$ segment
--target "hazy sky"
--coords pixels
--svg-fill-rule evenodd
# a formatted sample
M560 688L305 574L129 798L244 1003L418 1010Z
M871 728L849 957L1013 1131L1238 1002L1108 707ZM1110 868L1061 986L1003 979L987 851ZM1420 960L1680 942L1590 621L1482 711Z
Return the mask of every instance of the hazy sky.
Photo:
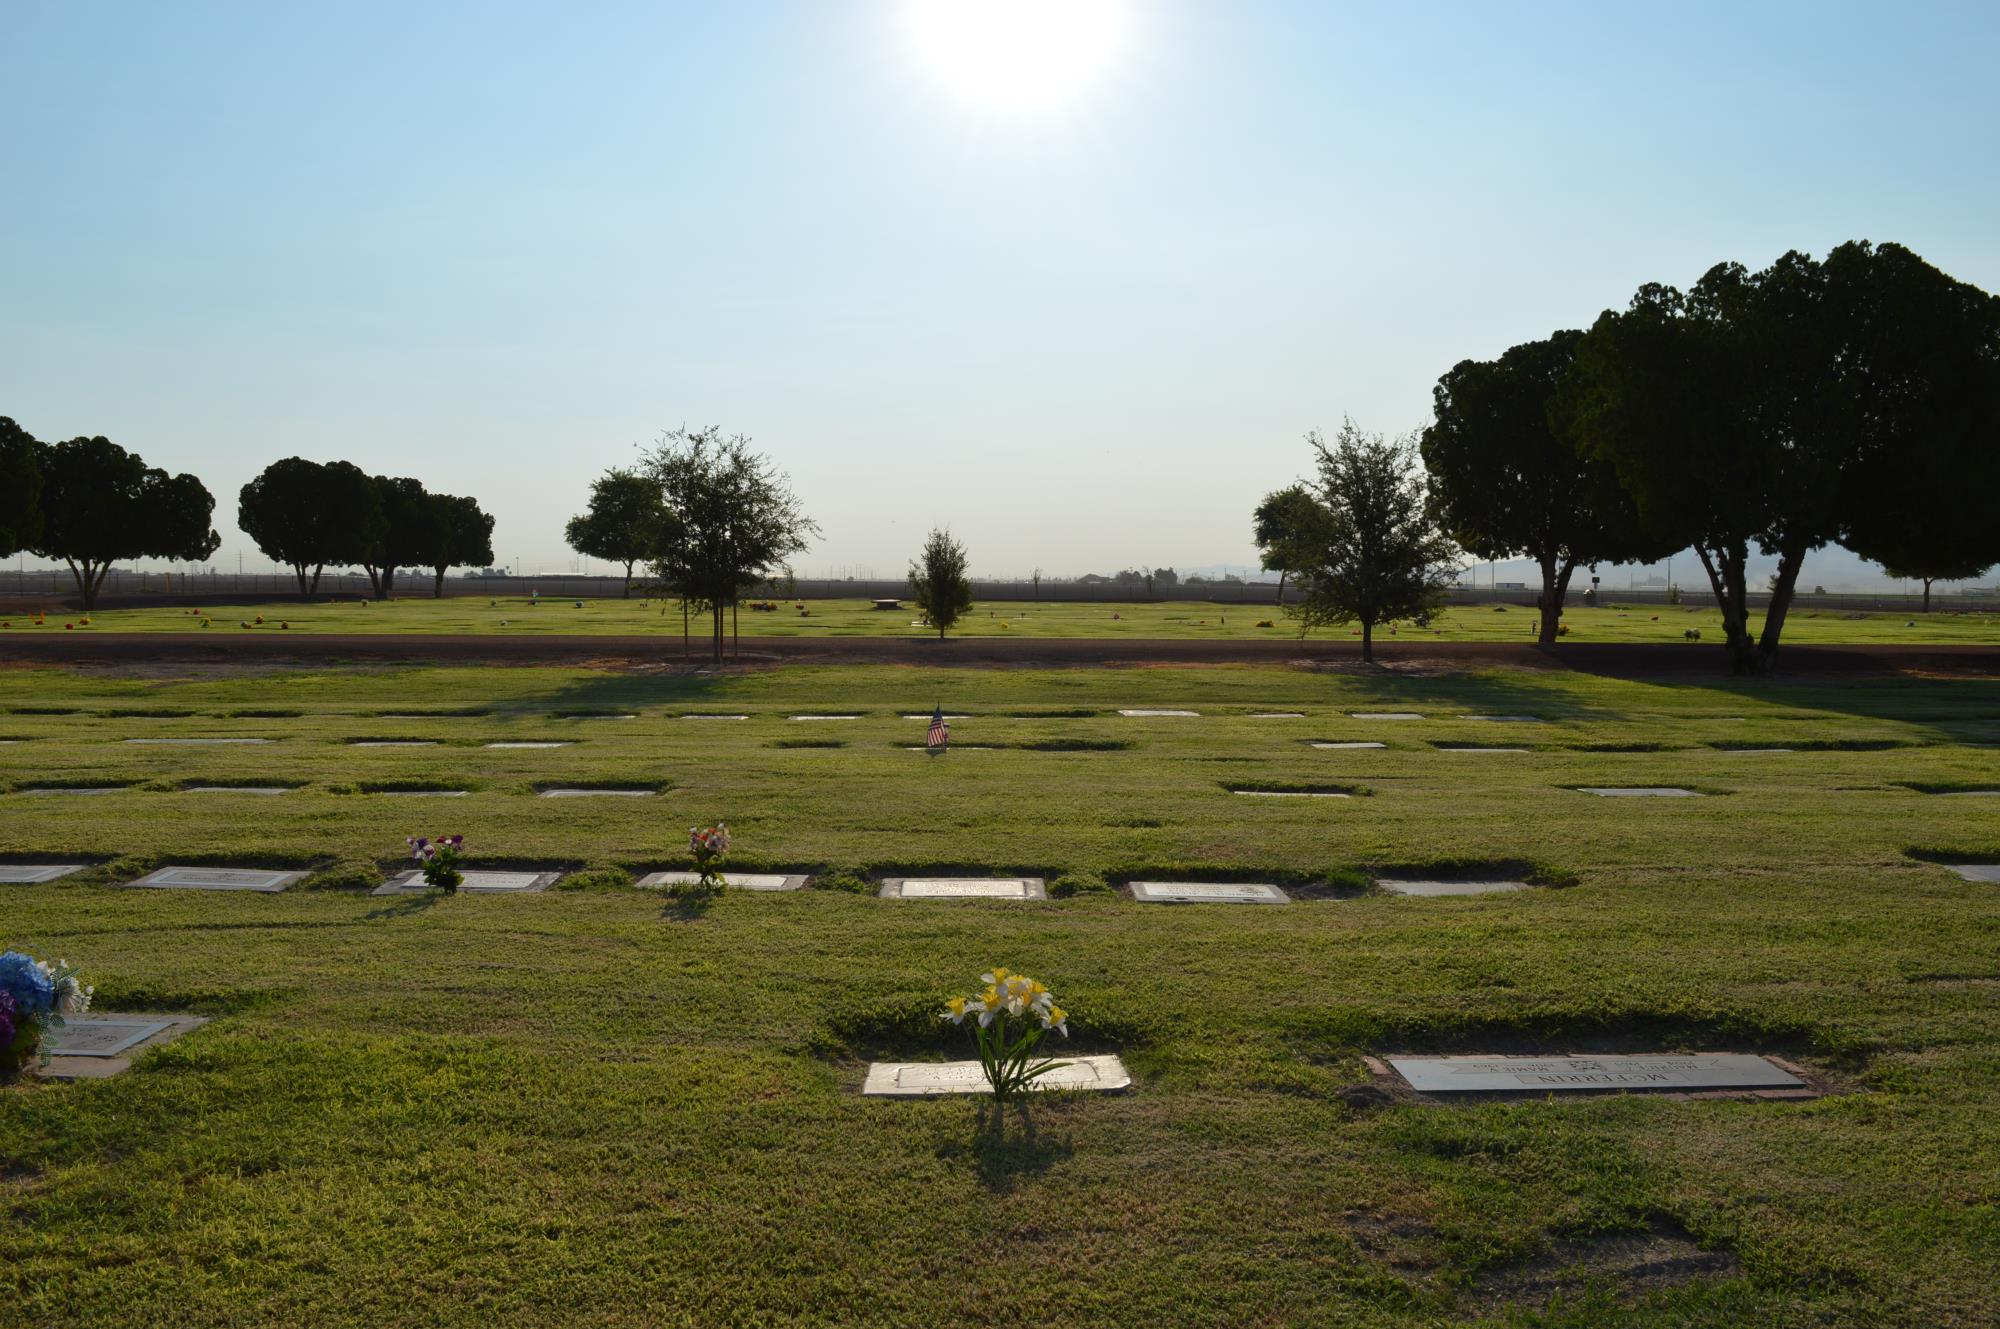
M789 473L825 535L798 567L898 574L932 522L951 524L982 574L1253 562L1248 509L1306 467L1303 432L1342 421L1394 434L1427 420L1432 382L1455 362L1587 321L1649 279L1686 283L1723 258L1753 263L1854 238L1901 241L1957 277L2000 290L2000 10L1991 4L1425 5L1127 0L1110 33L1074 19L1023 55L1003 31L942 52L898 0L643 4L89 3L0 0L0 410L45 439L100 432L217 493L222 565L263 563L233 525L236 489L273 458L339 458L478 497L498 516L497 554L536 572L571 566L560 532L596 474L681 422L746 432ZM1041 98L1042 61L1076 80L1071 97Z

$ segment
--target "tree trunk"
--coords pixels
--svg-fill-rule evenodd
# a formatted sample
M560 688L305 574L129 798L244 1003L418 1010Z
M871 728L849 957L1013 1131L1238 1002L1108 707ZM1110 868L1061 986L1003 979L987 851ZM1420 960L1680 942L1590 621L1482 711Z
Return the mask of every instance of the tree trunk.
M1373 621L1369 619L1362 619L1362 658L1365 663L1373 663L1372 644L1372 635Z
M1923 589L1922 612L1928 614L1931 609L1931 595L1933 578L1925 577L1923 581Z
M396 569L393 565L383 566L380 589L380 598L387 599L393 597L393 593Z
M732 659L740 659L740 613L738 602L732 598L731 605L731 619Z
M1539 561L1542 579L1542 589L1537 604L1540 616L1538 642L1544 645L1553 644L1556 640L1569 576L1574 567L1573 563L1567 564L1558 572L1554 553L1541 554Z
M1284 603L1284 591L1286 579L1288 574L1285 570L1281 569L1281 573L1277 591L1277 598L1276 602L1281 608Z
M435 568L433 599L442 599L442 587L448 567Z
M324 564L317 564L312 568L309 595L316 595L318 586L323 570Z
M690 618L688 601L683 595L682 599L683 607L683 658L685 662L689 656L691 648L690 641Z
M720 666L724 660L724 645L725 637L723 625L723 603L717 598L712 607L712 655L714 664Z
M74 559L66 558L65 561L68 565L76 582L84 612L89 613L94 607L94 584L91 579L89 560L85 560L81 570Z
M308 594L308 577L305 564L301 561L290 564L293 568L297 582L300 596L304 599Z
M632 569L636 560L625 560L623 598L629 599L631 592Z
M1732 672L1739 674L1758 673L1758 657L1747 630L1747 593L1745 585L1747 550L1741 546L1712 552L1704 545L1698 543L1695 548L1707 572L1721 612Z
M1802 546L1782 550L1775 583L1772 588L1756 659L1756 673L1765 674L1772 672L1783 626L1795 593L1796 581L1802 569L1805 550Z

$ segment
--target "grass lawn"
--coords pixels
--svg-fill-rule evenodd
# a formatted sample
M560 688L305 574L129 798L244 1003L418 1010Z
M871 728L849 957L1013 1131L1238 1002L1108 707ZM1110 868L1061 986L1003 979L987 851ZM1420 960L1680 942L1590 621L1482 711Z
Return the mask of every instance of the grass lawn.
M104 1010L192 1010L213 1021L110 1081L0 1088L0 1296L21 1324L1188 1325L1989 1325L1999 1318L2000 888L1961 881L1931 858L2000 859L2000 799L1943 797L2000 782L2000 681L1624 681L1556 673L1360 674L1262 668L1017 670L801 667L718 677L544 669L221 670L183 678L15 669L0 674L1 857L87 857L91 871L47 886L0 886L0 943L82 963ZM1837 1092L1809 1103L1612 1097L1444 1107L1381 1105L1358 1093L1368 1052L1766 1050L1797 1060ZM1123 1097L1050 1099L996 1133L971 1102L875 1102L855 1092L870 1056L963 1057L970 1041L931 1013L995 962L1043 977L1072 1011L1079 1049L1121 1052L1138 1081ZM685 828L720 816L735 830L740 866L816 870L826 888L680 907L627 886L630 872L685 863ZM560 866L570 888L522 897L370 897L409 833L463 831L476 866ZM1065 897L1042 903L882 901L866 893L871 874L928 869L1040 873ZM279 896L110 888L164 861L302 865L315 875ZM1542 888L1489 898L1405 899L1365 890L1371 870L1487 865L1534 873ZM1127 878L1182 874L1282 882L1300 898L1289 906L1141 906L1114 889ZM945 759L908 751L937 702L962 713ZM655 787L653 798L542 800L540 787L597 784ZM1600 800L1581 786L1683 785L1699 799ZM1333 788L1353 799L1237 798L1231 788ZM184 784L295 785L273 798L185 792ZM126 743L228 735L276 740L234 747ZM56 784L125 786L88 798L23 792ZM1121 718L1118 707L1191 708L1198 718ZM467 789L466 798L412 801L394 788ZM378 607L416 629L428 603ZM1381 750L1315 750L1312 741L1383 741ZM1358 721L1348 712L1405 710L1424 720Z
M221 605L199 613L171 607L104 610L71 631L232 633L251 632L448 633L537 635L680 634L679 604L615 599L590 601L501 599L460 596L439 600L405 597L382 603L274 601L265 605ZM1295 636L1298 627L1275 606L1197 603L1006 603L978 606L952 633L963 636L1246 639ZM1799 609L1786 620L1786 642L1915 645L2000 643L2000 613L1875 614ZM741 611L738 622L744 636L927 636L912 610L878 612L866 601L784 601L774 612ZM1572 640L1599 642L1677 642L1697 628L1710 643L1721 640L1720 615L1712 610L1607 605L1602 608L1571 608L1564 615ZM1486 641L1533 640L1539 619L1531 607L1454 607L1426 630L1405 623L1395 630L1400 637ZM6 631L61 632L79 616L49 614L41 625L14 615ZM1322 639L1347 636L1349 628L1315 634ZM696 619L692 632L700 640L704 624Z

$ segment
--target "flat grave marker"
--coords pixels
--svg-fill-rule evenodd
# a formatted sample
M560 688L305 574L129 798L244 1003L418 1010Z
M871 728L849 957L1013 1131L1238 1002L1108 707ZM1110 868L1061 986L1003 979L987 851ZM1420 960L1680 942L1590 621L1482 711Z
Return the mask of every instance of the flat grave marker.
M1449 753L1495 754L1528 754L1530 749L1517 747L1485 746L1462 744L1437 744L1436 750Z
M798 890L805 886L809 878L804 874L743 873L725 870L722 874L726 888L770 892ZM681 870L652 872L642 877L634 884L640 889L660 889L677 885L693 886L700 880L697 872Z
M1276 711L1274 712L1264 712L1250 713L1248 718L1257 719L1299 719L1306 718L1304 713L1292 711Z
M44 786L24 787L18 790L20 794L38 796L97 796L114 794L125 791L131 787L126 785L111 786Z
M366 792L379 796L403 797L452 798L469 796L469 791L461 789L450 790L430 789L377 789Z
M679 719L687 721L747 721L750 717L746 714L689 713L681 715Z
M129 745L172 745L195 746L231 745L258 745L272 743L272 739L265 737L187 737L183 738L127 738L121 741Z
M293 787L287 786L204 785L189 785L182 788L183 793L207 793L234 794L248 796L275 796L293 792Z
M463 870L459 893L530 893L543 891L561 876L558 872ZM421 870L410 870L398 874L371 893L376 896L422 894L430 889L424 880Z
M901 719L928 721L934 717L929 713L911 713L902 715ZM943 718L947 720L959 720L973 718L967 713L944 713Z
M62 1025L49 1028L44 1047L50 1059L39 1071L43 1077L62 1080L107 1078L129 1068L131 1056L169 1041L206 1023L205 1017L177 1014L128 1014L108 1012L93 1012L67 1018Z
M1724 747L1719 750L1726 754L1741 755L1759 755L1786 754L1795 753L1794 749L1782 747L1743 748L1737 747Z
M1750 1054L1686 1054L1594 1056L1464 1056L1387 1058L1389 1064L1414 1090L1424 1093L1471 1094L1513 1094L1588 1091L1665 1091L1806 1089L1804 1081L1763 1057Z
M1423 714L1411 712L1350 712L1350 718L1366 721L1415 721L1424 719Z
M857 713L829 713L827 714L801 714L791 715L786 718L791 721L830 721L855 720L862 717Z
M0 883L11 884L41 884L80 871L86 865L78 864L0 864Z
M1147 708L1118 709L1119 716L1138 718L1152 718L1179 717L1198 718L1200 713L1192 710Z
M1518 891L1528 889L1528 883L1516 880L1428 880L1393 878L1378 878L1375 882L1377 887L1387 893L1406 896L1430 898L1464 896Z
M1970 797L2000 797L2000 788L1992 789L1959 790L1941 791L1940 796L1965 798Z
M1335 791L1246 789L1231 789L1231 793L1238 796L1273 798L1318 798L1347 799L1352 797L1351 793Z
M260 869L233 869L203 866L166 866L128 884L134 887L245 891L263 893L278 893L308 874L302 870Z
M1678 787L1579 787L1578 791L1597 796L1615 798L1641 798L1648 797L1671 798L1693 798L1703 796L1694 791Z
M539 790L537 796L543 798L625 797L652 797L658 794L658 789L642 788L609 788L564 787Z
M1479 714L1465 716L1467 720L1500 723L1539 723L1543 722L1541 717L1529 715L1511 714Z
M1386 749L1387 744L1377 741L1313 741L1308 746L1321 750L1351 750Z
M886 878L879 889L880 898L925 899L982 899L1037 900L1046 898L1045 882L1040 877L1009 877L1005 878Z
M2000 864L1977 865L1967 864L1951 865L1952 870L1967 881L1996 884L2000 884Z
M992 751L997 749L987 745L965 744L950 744L947 750L951 752L974 751ZM904 750L912 752L928 752L932 749L922 745L905 745Z
M955 1062L880 1062L869 1065L862 1091L864 1097L923 1098L945 1095L991 1093L991 1084L978 1060ZM1067 1063L1028 1082L1031 1090L1041 1092L1062 1090L1113 1092L1129 1088L1132 1082L1128 1071L1114 1054L1054 1059Z
M408 748L438 746L438 740L356 740L350 742L350 746L361 748Z
M1265 883L1178 882L1172 881L1132 881L1130 885L1134 899L1140 902L1169 904L1192 903L1287 904L1291 900L1277 885Z
M498 741L485 743L482 747L495 750L540 750L561 748L574 745L571 741L541 741Z

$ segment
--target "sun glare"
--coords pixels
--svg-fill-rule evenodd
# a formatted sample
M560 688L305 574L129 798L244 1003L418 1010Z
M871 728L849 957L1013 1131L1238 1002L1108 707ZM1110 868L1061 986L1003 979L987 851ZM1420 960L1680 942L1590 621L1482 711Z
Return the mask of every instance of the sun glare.
M906 36L918 68L952 95L981 110L994 113L1033 114L1059 109L1079 99L1102 81L1129 37L1130 0L904 0Z

